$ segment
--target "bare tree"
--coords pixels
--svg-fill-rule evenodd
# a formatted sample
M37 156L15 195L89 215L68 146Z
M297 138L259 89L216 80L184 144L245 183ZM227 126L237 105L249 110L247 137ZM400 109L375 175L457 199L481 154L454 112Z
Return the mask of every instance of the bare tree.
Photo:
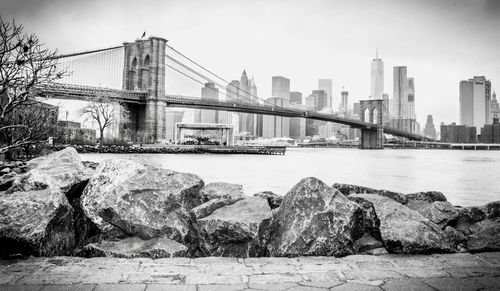
M122 126L119 129L121 134L126 138L128 135L128 124L125 122L120 122L123 120L128 120L128 110L123 106L117 107L113 105L113 101L108 97L103 96L96 99L89 100L87 105L82 109L82 115L86 116L86 118L97 122L99 129L101 141L103 140L104 134L105 129L115 125ZM116 112L118 108L119 112Z
M44 48L36 35L23 33L23 27L16 24L14 20L11 22L5 22L0 16L0 133L5 136L0 142L0 153L4 153L10 149L19 146L24 146L32 142L39 142L39 140L31 140L29 134L23 138L8 138L9 133L15 136L23 133L34 132L28 127L31 125L21 123L15 118L13 112L21 106L36 96L38 90L46 86L63 77L66 73L57 68L57 51L50 51ZM29 109L29 106L24 106L25 111Z

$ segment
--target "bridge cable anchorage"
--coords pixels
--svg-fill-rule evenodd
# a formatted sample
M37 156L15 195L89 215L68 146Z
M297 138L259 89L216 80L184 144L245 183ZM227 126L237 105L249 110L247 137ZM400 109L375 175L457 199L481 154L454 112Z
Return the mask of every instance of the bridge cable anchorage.
M221 80L229 86L233 87L254 98L269 104L273 106L278 106L266 100L254 95L249 92L242 90L229 82L218 75L214 73L190 58L180 52L171 46L167 44L167 47L197 66ZM223 87L223 89L228 89L225 87ZM282 107L285 109L287 108ZM169 57L168 54L167 57Z

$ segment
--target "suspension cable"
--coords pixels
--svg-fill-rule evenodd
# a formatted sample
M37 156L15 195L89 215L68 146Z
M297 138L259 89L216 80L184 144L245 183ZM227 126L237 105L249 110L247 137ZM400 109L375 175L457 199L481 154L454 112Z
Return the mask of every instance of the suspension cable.
M230 86L234 87L234 88L239 90L248 95L264 102L269 103L268 101L252 94L232 84L226 80L214 73L190 58L180 52L171 46L167 44L166 46L175 52L194 64L202 69L206 71ZM273 106L275 106L274 103Z

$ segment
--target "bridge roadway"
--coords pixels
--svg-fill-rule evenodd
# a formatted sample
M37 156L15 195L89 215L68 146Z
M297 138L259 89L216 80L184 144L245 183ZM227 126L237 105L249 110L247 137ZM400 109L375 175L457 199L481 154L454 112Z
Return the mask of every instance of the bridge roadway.
M166 102L167 106L172 107L206 109L248 113L296 118L303 118L344 124L354 128L367 129L376 129L378 124L364 122L360 120L347 118L332 114L318 113L318 112L252 103L234 100L224 101L204 99L179 95L167 95L162 100ZM136 91L113 89L108 88L55 83L49 86L37 88L38 95L46 97L59 99L82 100L92 99L104 97L120 102L140 104L146 104L148 93L147 91ZM383 129L385 133L407 138L411 140L424 141L432 141L432 139L390 127L384 126Z

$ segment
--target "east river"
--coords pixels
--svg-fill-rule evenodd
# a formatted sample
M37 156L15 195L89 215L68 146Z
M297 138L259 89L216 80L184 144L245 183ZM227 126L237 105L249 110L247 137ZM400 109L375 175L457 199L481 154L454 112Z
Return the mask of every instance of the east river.
M174 154L82 154L82 160L99 162L111 158L123 158L199 175L206 183L219 181L242 184L247 195L266 190L282 195L286 194L302 177L315 176L330 185L334 183L347 183L407 193L428 190L442 191L453 205L470 206L479 205L500 199L500 151L428 150L391 150L327 149L288 148L285 156L261 155Z

